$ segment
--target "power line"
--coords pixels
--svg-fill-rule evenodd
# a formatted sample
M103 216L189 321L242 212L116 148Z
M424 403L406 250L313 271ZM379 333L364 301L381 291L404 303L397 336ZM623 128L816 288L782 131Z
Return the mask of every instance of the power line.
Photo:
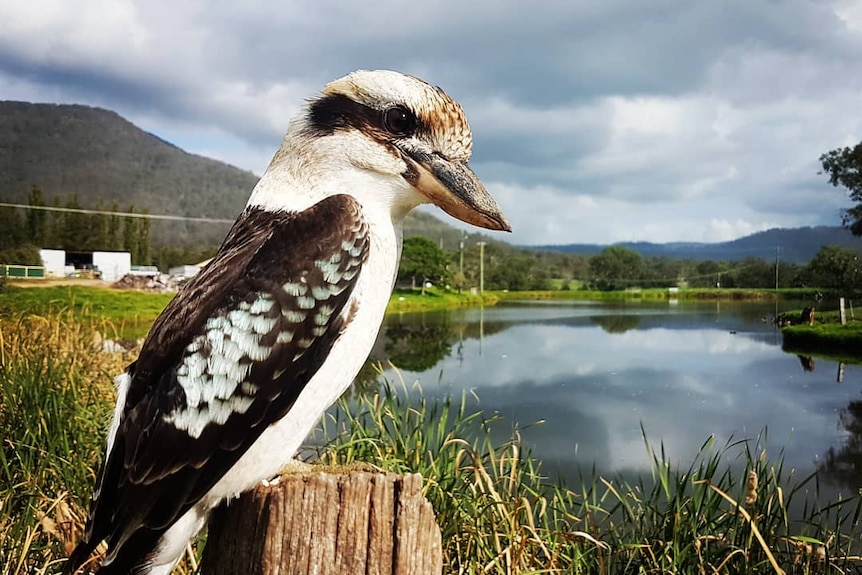
M761 261L744 264L742 262L724 269L706 273L690 274L684 274L683 278L687 281L712 277L718 274L725 275L732 275L738 272L760 267L764 264L765 260ZM627 277L601 278L609 281L622 282L633 282L666 283L671 283L680 279L677 275L676 277L654 278L635 278ZM703 260L706 261L715 261L713 260Z
M72 208L53 206L37 206L26 204L20 204L0 202L0 207L28 209L56 212L73 213L96 215L118 216L134 218L175 221L185 221L211 223L223 223L230 224L235 221L232 219L180 216L153 214L148 214L129 212L118 212L103 210L95 210L79 208Z

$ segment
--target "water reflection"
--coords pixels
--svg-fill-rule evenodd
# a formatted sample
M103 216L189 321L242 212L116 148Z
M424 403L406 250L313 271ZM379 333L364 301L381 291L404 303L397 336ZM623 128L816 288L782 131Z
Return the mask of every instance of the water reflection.
M448 318L432 322L424 321L424 317L420 316L419 321L394 323L388 327L384 350L389 361L400 368L409 371L420 372L429 370L450 354L454 336Z
M823 462L817 467L820 474L837 484L845 486L852 490L862 488L862 401L855 400L842 410L839 416L839 420L842 427L848 434L843 445L837 448L830 447Z
M800 354L796 354L799 360L803 370L807 372L814 371L815 367L815 363L812 356L805 356Z
M852 364L843 368L844 384L835 383L837 364L824 360L802 359L781 351L781 334L762 317L775 312L772 304L709 303L680 305L582 302L505 305L493 308L389 316L371 358L377 361L389 360L401 369L405 381L420 380L426 395L460 394L464 390L475 391L485 412L497 412L521 426L543 419L523 434L548 471L556 470L571 478L594 465L602 473L642 473L650 464L643 444L641 424L654 445L662 441L669 456L685 465L712 434L722 444L728 437L754 437L767 427L769 456L784 451L785 465L803 473L818 469L841 485L855 488L862 456L862 439L854 439L859 433L861 368Z
M640 324L640 320L638 316L634 315L617 315L615 316L603 316L592 318L592 321L601 327L605 332L613 334L616 333L624 333L629 330L637 328Z

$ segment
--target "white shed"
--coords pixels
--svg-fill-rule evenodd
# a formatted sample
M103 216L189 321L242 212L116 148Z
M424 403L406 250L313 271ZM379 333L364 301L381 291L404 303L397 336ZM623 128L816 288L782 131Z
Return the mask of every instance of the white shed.
M66 255L65 250L47 249L40 249L40 254L45 270L46 277L64 277L65 273L65 261Z
M94 251L92 255L93 259L93 267L101 272L101 280L113 282L118 280L130 272L131 268L131 256L129 252L114 252Z

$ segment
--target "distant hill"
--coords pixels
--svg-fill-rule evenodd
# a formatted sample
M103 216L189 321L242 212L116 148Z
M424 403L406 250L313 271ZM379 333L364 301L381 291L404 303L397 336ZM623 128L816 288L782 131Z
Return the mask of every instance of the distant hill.
M137 212L146 207L151 213L232 219L241 211L257 178L254 174L212 159L188 153L148 132L141 130L112 111L79 105L59 105L4 101L0 103L0 199L25 204L32 185L38 186L49 200L55 196L75 194L83 207L94 208L101 198L107 207L116 199L122 209L134 204ZM219 243L228 229L228 224L191 224L158 222L153 224L153 236L158 242Z
M629 248L646 257L668 257L698 260L737 261L750 257L774 259L777 253L782 261L805 264L825 245L838 245L862 250L862 238L853 236L848 229L836 226L818 226L816 227L786 228L771 229L726 242L709 243L680 242L661 244L642 242L623 242L618 244ZM599 252L609 246L596 244L557 245L529 246L535 249L591 255Z

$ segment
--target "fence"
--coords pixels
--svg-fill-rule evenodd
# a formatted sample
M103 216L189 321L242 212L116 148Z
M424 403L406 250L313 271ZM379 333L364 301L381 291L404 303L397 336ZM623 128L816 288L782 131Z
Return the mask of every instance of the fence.
M0 277L11 278L34 278L43 279L46 277L45 268L40 266L12 265L0 264Z

